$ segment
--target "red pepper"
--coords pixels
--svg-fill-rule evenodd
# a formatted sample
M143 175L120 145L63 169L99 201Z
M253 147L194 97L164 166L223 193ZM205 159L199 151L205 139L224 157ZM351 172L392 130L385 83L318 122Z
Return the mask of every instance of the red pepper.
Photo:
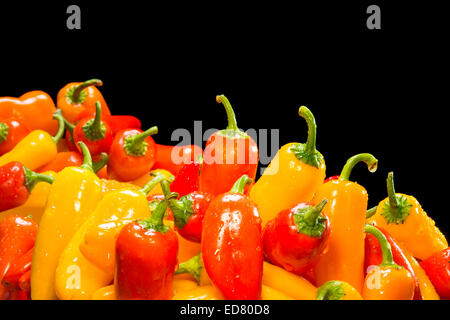
M108 173L117 180L122 181L130 181L139 178L151 170L155 162L156 152L156 145L151 135L158 133L158 128L154 126L144 132L139 129L126 129L118 132L112 142L109 154Z
M403 267L410 272L415 282L414 296L414 300L421 300L420 290L418 281L414 271L406 256L402 250L396 242L388 232L382 228L377 226L373 226L383 233L387 240L391 248L393 259L395 263ZM381 264L383 259L381 246L379 240L373 235L369 233L366 233L365 242L365 250L364 269L366 274L369 267L374 265L377 266Z
M201 241L203 220L206 212L213 198L210 194L195 191L182 197L178 200L170 200L169 205L174 221L175 228L182 237L191 241L200 243Z
M31 191L36 183L43 181L48 183L52 183L54 179L53 177L33 172L25 167L20 162L10 162L5 165L0 167L0 212L17 207L25 203Z
M30 130L24 125L20 122L15 120L9 119L0 119L0 156L8 152L14 148L16 144L22 140L26 136L30 133Z
M113 132L109 125L107 121L102 121L101 116L101 110L102 108L98 100L96 103L96 110L95 117L90 117L84 118L77 123L73 130L72 135L74 142L77 146L80 141L85 143L89 150L92 155L97 155L103 152L108 153L113 139Z
M190 162L192 163L185 164L178 173L175 177L174 181L170 185L171 191L176 192L180 195L180 197L184 196L195 191L198 191L199 187L199 176L201 165L199 162Z
M29 217L23 217L15 215L11 215L4 218L0 223L0 282L2 280L16 260L33 248L38 228L37 224ZM0 291L1 292L0 299L7 299L9 296L9 291L2 283Z
M170 199L179 197L176 193L172 193L162 201L152 213L150 219L135 221L126 225L119 233L116 243L116 273L115 278L116 294L118 299L127 300L166 300L171 299L173 292L173 283L174 273L177 265L178 243L178 239L176 233L169 227L163 224L163 219ZM161 182L163 188L168 188L168 181Z
M255 203L248 197L243 194L244 187L252 181L247 175L243 175L235 183L230 192L219 195L212 201L204 217L201 248L205 269L212 282L222 293L226 299L256 300L261 298L261 292L263 265L263 250L261 226L261 220Z
M309 267L311 268L307 269L303 275L303 277L307 280L312 284L315 286L316 286L316 283L314 267Z
M325 179L323 183L325 184L327 182L333 180L338 180L340 176L338 175L333 175L335 176L331 176Z
M9 269L4 276L2 280L2 284L7 287L11 290L20 290L20 278L26 273L31 270L31 265L34 246L24 254L15 259L10 265Z
M323 199L320 203L315 206L309 203L300 203L290 209L281 211L276 217L268 222L265 227L263 233L263 244L265 257L274 264L282 267L288 271L302 276L305 272L316 264L320 256L326 249L330 232L329 219L322 212L323 207L327 204L327 200Z
M233 185L238 178L245 174L254 180L256 175L257 166L259 160L258 149L254 140L244 132L238 129L234 112L228 100L225 96L221 95L216 97L217 102L224 105L227 113L228 125L226 129L217 132L211 135L206 144L200 176L200 191L208 192L216 196L228 191ZM248 194L250 186L246 186L245 194Z
M450 247L445 249L437 252L432 255L425 260L421 261L420 264L425 271L440 297L446 299L450 299Z
M125 129L141 129L141 121L137 118L133 116L129 115L112 115L104 118L104 119L109 125L112 130L114 135L118 132Z
M23 290L18 290L16 291L12 291L10 295L9 300L29 300L29 295Z
M19 285L20 289L24 291L29 295L30 295L30 288L31 290L30 282L31 274L31 270L30 270L25 273L19 278Z
M176 146L170 146L166 145L156 144L157 151L156 156L156 160L154 166L155 169L164 169L170 172L176 176L184 165L198 160L203 154L202 148L196 145Z
M71 151L73 152L61 152L57 154L53 160L46 165L42 167L38 170L38 172L42 172L51 171L58 172L65 168L69 166L73 166L77 167L82 165L83 163L83 157L81 153Z

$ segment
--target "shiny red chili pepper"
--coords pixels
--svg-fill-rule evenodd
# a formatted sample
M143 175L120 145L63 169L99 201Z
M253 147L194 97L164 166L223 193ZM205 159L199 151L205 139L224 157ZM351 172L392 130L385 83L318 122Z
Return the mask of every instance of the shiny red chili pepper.
M155 169L164 169L170 172L176 176L183 167L184 165L198 160L203 154L202 148L196 145L176 146L170 146L166 145L156 144L157 151L156 154L156 160L154 166Z
M201 243L203 220L206 212L213 198L213 196L207 193L203 193L198 191L195 191L182 197L178 200L169 200L169 207L173 216L175 228L182 237L191 241Z
M387 240L390 245L394 262L409 271L414 279L415 283L414 300L421 300L421 296L420 291L419 284L413 269L406 256L402 250L393 238L387 231L380 227L374 226L376 228L381 231ZM369 233L366 233L365 240L365 250L364 269L366 274L369 267L374 265L377 266L381 264L383 259L380 243L375 236Z
M325 179L323 183L325 184L327 182L333 180L338 180L340 176L338 175L333 175L335 176L331 176Z
M450 299L450 247L445 249L437 252L432 255L426 259L420 262L421 266L425 271L440 297L444 299Z
M18 162L10 162L5 165L0 167L0 212L17 207L25 203L28 198L31 191L36 183L43 181L48 183L52 183L54 179L53 177L31 171Z
M178 197L177 193L172 193L162 201L152 213L150 219L136 221L128 224L120 231L116 243L116 274L115 278L116 294L118 299L127 300L166 300L171 299L173 292L173 283L174 273L177 265L178 243L178 239L176 233L169 227L163 223L164 216L167 209L169 200ZM168 181L162 181L163 188L168 188Z
M263 244L265 257L272 263L282 267L288 271L302 276L305 272L316 264L320 256L326 249L330 233L329 220L322 211L328 200L324 199L314 206L310 203L301 203L294 206L293 208L281 211L276 217L268 222L265 227L263 233Z
M155 162L156 154L156 145L151 135L158 133L158 128L155 126L143 132L141 129L126 129L118 132L112 142L109 154L108 171L109 175L119 181L130 181L139 178L151 170Z
M190 162L192 163L185 164L178 173L175 177L174 181L170 185L172 192L177 192L179 195L181 197L198 190L199 188L199 176L201 165L199 162Z
M30 130L24 125L20 122L15 120L10 119L6 119L0 118L0 156L8 152L14 148L17 143L18 143L26 136L30 133Z
M2 284L7 287L11 290L20 290L20 278L27 272L31 270L31 265L33 253L33 247L24 254L18 257L12 261L8 270L5 274L2 280Z
M39 169L38 172L42 172L51 171L58 172L65 168L69 166L73 166L77 167L82 165L83 161L83 157L82 154L76 151L70 151L66 152L59 152L52 161L47 164Z
M259 160L258 149L254 140L244 132L238 129L234 112L228 100L225 96L221 95L216 97L217 102L223 104L226 110L228 121L228 125L225 130L221 130L211 135L206 144L204 152L202 168L200 175L199 190L210 193L216 196L228 191L233 185L238 178L245 174L254 180L256 175L257 166ZM247 194L251 186L247 186L244 193Z
M263 250L261 226L261 221L256 204L248 197L243 194L244 187L252 181L247 175L243 175L236 182L229 192L217 196L211 203L204 217L201 248L205 269L212 282L222 293L226 299L256 300L261 298L261 292L263 265Z
M114 135L118 132L125 129L141 129L141 121L137 118L133 116L129 115L112 115L104 118L104 120L108 123L112 130Z

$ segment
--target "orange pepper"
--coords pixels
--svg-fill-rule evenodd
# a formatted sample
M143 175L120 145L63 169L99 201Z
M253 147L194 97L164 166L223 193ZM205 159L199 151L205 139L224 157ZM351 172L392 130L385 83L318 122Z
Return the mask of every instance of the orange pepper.
M331 232L329 239L328 251L324 255L320 257L315 269L317 285L321 286L326 282L332 280L346 281L361 293L363 285L364 273L364 241L365 237L364 230L368 199L367 192L365 188L354 182L348 181L352 169L358 162L363 161L368 165L369 171L374 172L377 167L378 160L370 154L366 153L362 153L354 156L349 159L344 167L338 180L331 180L323 184L317 192L312 203L316 203L325 198L329 201L323 212L329 217Z
M53 119L53 115L56 110L55 105L51 97L46 93L42 91L31 91L17 98L11 97L0 97L0 118L13 119L19 121L30 130L43 130L54 136L58 130L58 122Z

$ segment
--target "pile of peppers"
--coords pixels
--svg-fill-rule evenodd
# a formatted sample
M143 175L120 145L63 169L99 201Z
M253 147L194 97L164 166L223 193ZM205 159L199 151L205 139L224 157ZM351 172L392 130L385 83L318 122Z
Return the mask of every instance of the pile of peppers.
M450 299L450 250L445 237L413 196L395 192L392 171L386 178L386 196L375 208L368 208L368 191L351 178L352 168L363 162L371 173L377 170L378 161L371 153L359 153L348 159L339 175L326 177L325 157L316 149L316 119L306 106L299 107L298 114L308 126L306 143L290 143L282 146L260 178L255 181L259 158L258 147L253 139L238 127L234 111L228 99L220 94L215 101L224 107L228 122L227 128L211 134L204 149L197 145L173 146L158 144L154 139L159 127L141 128L141 120L131 115L113 115L99 88L104 84L99 78L86 81L69 83L57 93L56 102L44 91L31 91L18 98L0 96L0 300L117 300L260 300L429 300Z

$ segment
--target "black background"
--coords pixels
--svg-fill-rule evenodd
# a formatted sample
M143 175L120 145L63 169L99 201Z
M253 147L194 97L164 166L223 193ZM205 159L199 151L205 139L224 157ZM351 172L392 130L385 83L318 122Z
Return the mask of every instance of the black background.
M448 105L448 34L445 24L445 10L435 4L417 4L409 1L381 2L312 1L294 5L281 2L214 3L189 2L182 5L172 1L144 6L144 2L127 1L117 2L57 1L59 2L0 4L0 54L2 65L0 69L0 96L18 96L30 90L42 89L55 98L58 90L68 82L99 78L105 83L101 90L113 113L138 115L145 127L159 125L156 142L169 144L172 131L177 128L193 129L193 120L203 120L203 128L225 128L226 122L225 111L214 101L217 94L226 94L235 108L240 128L280 128L280 146L288 142L306 141L306 123L296 115L299 105L307 105L315 115L318 126L317 148L325 155L328 176L338 174L348 157L361 152L370 152L379 159L379 170L371 175L361 163L355 168L351 178L365 186L369 193L369 206L375 205L386 196L385 179L389 171L395 171L396 191L416 196L428 213L446 235L450 235L450 221L447 207L448 189L439 184L447 179L447 127L447 120L443 113ZM369 4L378 4L381 8L382 30L366 29L366 9ZM66 9L69 4L80 4L82 30L66 29Z

